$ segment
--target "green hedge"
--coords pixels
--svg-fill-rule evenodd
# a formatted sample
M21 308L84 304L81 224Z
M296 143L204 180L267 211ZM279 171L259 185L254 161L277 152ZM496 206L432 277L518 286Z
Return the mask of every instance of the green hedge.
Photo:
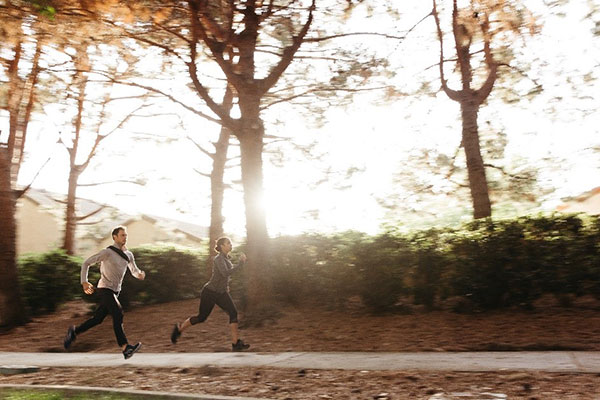
M72 299L82 292L80 283L80 273L81 259L69 256L62 250L56 250L41 254L27 254L19 258L18 262L19 280L21 293L31 315L38 315L54 311L62 303Z
M487 310L513 306L530 307L543 294L552 294L565 302L577 296L594 295L600 298L600 217L586 217L575 215L551 215L496 221L488 219L474 221L458 228L436 229L405 233L391 231L375 236L352 232L333 235L305 235L275 238L270 241L269 254L262 267L272 277L274 301L292 304L317 304L329 308L342 308L351 300L358 298L373 312L393 311L405 306L408 301L430 309L445 306L449 298L470 310ZM196 297L211 274L206 254L179 250L175 248L142 247L133 249L138 266L146 271L146 280L138 281L127 273L120 299L125 308L133 303L152 304ZM57 251L44 254L23 256L19 263L22 292L32 313L37 314L54 310L59 303L82 295L79 277L81 260ZM247 295L243 271L233 276L232 295L243 302ZM90 282L97 283L99 269L93 266L90 270Z
M375 312L403 309L407 301L432 309L442 307L450 297L459 307L468 303L468 310L485 310L517 306L528 308L543 294L552 294L561 300L589 294L600 297L600 219L596 217L557 214L495 221L488 219L474 221L457 228L435 229L405 233L391 231L375 236L368 236L350 232L333 236L310 235L272 239L270 271L274 274L275 292L279 299L295 304L314 299L329 305L342 305L353 296L360 296L362 303Z
M551 217L521 218L514 220L495 222L487 220L469 224L466 228L452 237L448 254L453 258L447 267L451 269L452 279L448 282L439 282L449 286L457 296L469 296L476 306L487 309L518 305L530 307L534 300L544 293L553 294L558 297L577 296L588 294L599 295L596 289L600 278L597 269L600 258L598 218L589 218L586 223L580 217L571 215L565 216L560 215Z
M170 248L141 247L133 250L137 265L147 273L144 281L140 281L132 277L130 273L126 273L119 301L126 308L133 304L153 304L196 297L210 274L206 266L206 255L202 253L186 251ZM23 255L19 260L19 277L21 292L31 314L36 315L54 311L61 303L78 298L82 298L89 303L97 302L97 296L84 296L80 282L80 270L83 259L66 255L62 250L55 250L47 253ZM100 278L99 267L97 265L89 267L88 280L96 286Z
M317 302L328 308L334 308L344 303L345 299L357 292L354 263L354 246L363 240L364 235L357 233L347 233L333 236L310 235L290 236L275 238L270 241L268 262L265 268L271 272L275 295L278 300L292 304L306 304Z
M141 247L132 249L137 266L146 272L145 280L141 281L133 277L130 273L126 273L119 299L123 307L127 308L131 303L144 304L153 304L192 298L198 296L202 287L207 280L211 273L206 266L206 253L181 250L171 247L166 248L160 247Z
M474 221L459 228L423 231L409 234L389 233L377 236L362 246L362 256L356 261L361 270L374 270L362 280L364 303L376 310L393 306L401 296L410 295L414 303L432 307L438 306L448 297L459 297L470 303L475 309L486 310L514 306L531 307L533 302L543 294L553 294L559 298L587 295L600 296L600 225L598 217L584 217L573 215L554 215L550 216L526 217L502 221L487 219ZM375 304L372 300L374 288L380 297Z

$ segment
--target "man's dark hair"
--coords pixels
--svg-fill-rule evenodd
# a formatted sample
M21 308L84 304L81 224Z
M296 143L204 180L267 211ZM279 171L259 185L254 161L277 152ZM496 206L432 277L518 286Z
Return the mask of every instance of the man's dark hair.
M120 226L115 227L112 231L112 237L114 237L118 235L119 231L123 230L124 232L126 229L125 227L120 225Z

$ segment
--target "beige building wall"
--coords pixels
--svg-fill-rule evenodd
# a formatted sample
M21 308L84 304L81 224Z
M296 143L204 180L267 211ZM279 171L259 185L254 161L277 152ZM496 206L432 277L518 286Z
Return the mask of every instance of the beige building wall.
M61 240L63 234L60 222L56 216L40 207L36 202L26 197L22 197L17 203L16 217L17 223L17 254L22 254L32 252L47 252L60 246Z

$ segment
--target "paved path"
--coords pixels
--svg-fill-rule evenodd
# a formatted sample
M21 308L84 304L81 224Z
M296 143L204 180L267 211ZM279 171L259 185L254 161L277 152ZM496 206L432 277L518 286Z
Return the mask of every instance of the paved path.
M200 367L208 365L226 367L269 367L303 369L402 370L412 369L417 370L465 371L537 370L551 372L600 373L600 352L570 352L566 351L544 352L438 352L367 353L351 352L325 353L297 352L273 353L144 353L143 349L129 360L124 360L120 353L24 353L0 352L0 368L11 368L15 366L58 367L107 367L127 365L141 367Z

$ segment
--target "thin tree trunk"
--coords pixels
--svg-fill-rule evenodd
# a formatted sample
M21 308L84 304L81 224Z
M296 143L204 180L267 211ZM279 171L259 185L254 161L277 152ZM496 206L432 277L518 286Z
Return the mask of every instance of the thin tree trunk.
M473 209L474 219L491 217L491 205L489 195L489 190L480 145L477 120L479 107L489 95L495 83L497 71L497 65L493 59L488 35L489 23L485 14L482 18L486 21L479 27L483 31L484 41L484 50L486 62L488 69L488 75L483 85L477 91L471 87L474 73L471 63L471 45L473 38L473 33L466 30L459 20L459 11L457 1L453 0L452 27L457 57L456 64L460 71L462 87L460 91L449 88L444 72L444 65L445 59L444 54L443 35L437 10L436 0L433 0L433 6L432 13L435 19L440 47L440 54L439 69L442 88L449 98L459 103L461 107L462 127L462 143L465 152Z
M462 140L465 153L471 194L473 205L473 215L475 219L489 217L491 216L491 206L489 196L489 191L483 159L481 153L477 119L478 111L478 106L462 100L461 104L462 122L463 126L462 131Z
M75 236L77 224L76 207L76 193L78 182L79 172L76 166L71 168L69 175L68 190L66 203L65 220L65 230L63 244L62 248L70 255L75 254Z
M9 81L7 106L9 115L9 133L7 145L9 163L12 163L14 152L15 154L16 140L18 135L19 117L19 111L23 92L22 81L19 75L19 63L21 58L22 50L21 42L20 41L15 45L14 52L14 59L9 63L8 72L8 77ZM16 185L17 178L11 164L10 181L12 186Z
M32 111L36 101L36 92L40 69L40 61L42 50L42 45L39 39L36 45L36 51L33 58L32 64L32 68L23 91L28 91L22 97L23 104L18 107L18 127L16 132L15 145L12 157L12 163L13 187L15 187L19 174L23 158L27 133Z
M79 142L81 135L84 106L87 83L87 77L83 72L87 64L86 47L82 46L83 50L79 49L78 53L80 54L75 63L78 68L74 78L78 88L77 113L74 123L75 134L72 147L68 149L70 163L67 199L65 211L65 230L63 242L63 249L70 255L74 254L75 248L75 233L77 224L76 207L76 194L79 176L85 167L76 164L79 147Z
M229 140L231 135L230 130L226 127L222 125L219 138L215 146L215 152L213 156L213 165L210 178L211 182L211 218L209 232L209 255L208 263L209 269L212 265L212 260L216 253L214 248L217 239L222 236L224 232L223 227L224 220L223 215L223 203L225 187L224 184L224 175L229 145ZM229 85L223 99L223 106L230 112L233 102L233 92Z
M2 234L0 234L0 327L12 327L24 323L25 321L24 309L20 294L17 268L16 263L16 223L15 219L16 203L15 197L11 185L10 171L11 167L10 159L7 149L0 147L0 225L2 228Z
M224 193L225 189L223 180L228 148L230 134L228 128L222 127L218 141L215 144L215 152L213 160L213 166L210 177L211 183L211 216L209 232L209 253L210 255L208 263L212 266L212 259L216 256L215 245L217 239L223 235L223 225L224 221L222 209L223 207Z

